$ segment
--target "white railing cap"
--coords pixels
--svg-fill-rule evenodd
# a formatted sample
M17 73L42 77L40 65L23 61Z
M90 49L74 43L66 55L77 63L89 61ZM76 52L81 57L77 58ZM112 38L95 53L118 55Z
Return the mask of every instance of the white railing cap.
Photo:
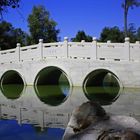
M16 46L19 47L22 45L19 43L17 43Z
M43 43L43 39L39 39L39 43Z
M130 38L129 37L125 37L125 42L130 42Z
M134 43L139 44L140 44L140 41L137 41Z
M111 40L107 40L107 43L111 43Z
M64 37L64 41L68 41L68 37Z
M96 37L92 37L92 41L97 41L97 38Z
M81 43L85 43L85 40L81 40Z

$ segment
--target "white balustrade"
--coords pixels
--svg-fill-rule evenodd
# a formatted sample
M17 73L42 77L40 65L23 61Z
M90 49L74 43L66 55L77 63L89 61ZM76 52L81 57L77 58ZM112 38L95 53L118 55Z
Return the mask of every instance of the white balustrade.
M66 37L65 37L63 42L49 43L43 43L42 39L39 40L39 44L24 47L20 47L20 44L18 43L16 48L8 50L0 51L0 63L8 63L19 62L37 60L45 59L50 58L60 58L79 59L88 59L97 60L116 61L133 61L140 62L140 42L136 40L136 43L131 43L129 42L129 38L125 38L125 42L123 43L111 43L111 41L110 40L105 43L97 42L96 38L94 36L92 42L86 42L83 40L80 42L68 42L68 38Z

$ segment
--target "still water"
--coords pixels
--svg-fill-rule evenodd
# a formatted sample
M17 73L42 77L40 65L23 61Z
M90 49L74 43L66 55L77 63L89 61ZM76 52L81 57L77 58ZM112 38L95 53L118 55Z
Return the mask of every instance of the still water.
M107 86L103 87L89 87L85 88L79 87L69 87L71 86L61 84L61 86L41 85L35 87L31 86L15 85L5 85L1 86L0 93L0 140L9 140L13 139L20 140L61 140L63 136L66 127L70 118L72 110L77 106L89 100L94 100L100 102L106 110L109 113L125 115L133 116L140 121L140 89L124 89L115 87L111 87L111 88Z

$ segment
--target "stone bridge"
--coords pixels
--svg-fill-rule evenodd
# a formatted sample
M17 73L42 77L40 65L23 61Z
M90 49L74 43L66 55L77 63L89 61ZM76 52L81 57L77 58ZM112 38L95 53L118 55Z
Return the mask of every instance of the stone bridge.
M129 38L125 38L125 43L111 43L111 41L107 41L106 43L97 42L95 37L92 42L86 42L83 40L80 42L69 42L67 37L65 37L63 42L51 43L43 43L43 39L40 39L38 44L29 46L21 47L19 43L18 43L16 48L14 49L0 51L0 79L1 87L6 84L13 84L36 85L57 85L61 83L65 83L71 86L83 86L86 91L86 87L95 86L110 86L117 87L115 86L124 87L140 87L140 42L132 43L129 42Z

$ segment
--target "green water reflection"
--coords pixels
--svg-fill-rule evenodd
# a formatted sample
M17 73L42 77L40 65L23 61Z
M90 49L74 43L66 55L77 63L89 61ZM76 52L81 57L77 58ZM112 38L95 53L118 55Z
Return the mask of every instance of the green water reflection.
M20 84L10 84L6 85L7 84L1 86L1 91L6 98L11 99L18 99L21 95L23 91L24 87L24 85Z
M70 93L69 94L70 90L70 87L67 85L63 86L59 86L55 85L57 86L53 86L47 85L49 86L45 85L47 86L43 85L38 85L40 86L35 86L35 90L37 95L40 100L46 104L53 106L56 106L64 102L67 98Z
M86 96L89 100L96 101L97 101L102 105L107 105L111 104L119 97L120 93L120 87L87 87L85 91L84 91Z
M62 84L58 86L56 85L50 86L52 85L39 85L34 87L35 94L37 95L38 99L44 103L49 105L52 106L57 106L65 102L68 98L72 91L72 87L68 86L70 85L63 84L62 86ZM85 87L87 88L82 90L80 94L84 96L89 100L93 101L97 101L102 105L107 105L111 104L116 101L119 96L121 92L120 91L120 87ZM25 86L16 84L18 85L12 84L14 85L5 85L1 86L1 91L4 96L9 99L17 99L22 96L24 87ZM78 94L80 93L75 93Z

